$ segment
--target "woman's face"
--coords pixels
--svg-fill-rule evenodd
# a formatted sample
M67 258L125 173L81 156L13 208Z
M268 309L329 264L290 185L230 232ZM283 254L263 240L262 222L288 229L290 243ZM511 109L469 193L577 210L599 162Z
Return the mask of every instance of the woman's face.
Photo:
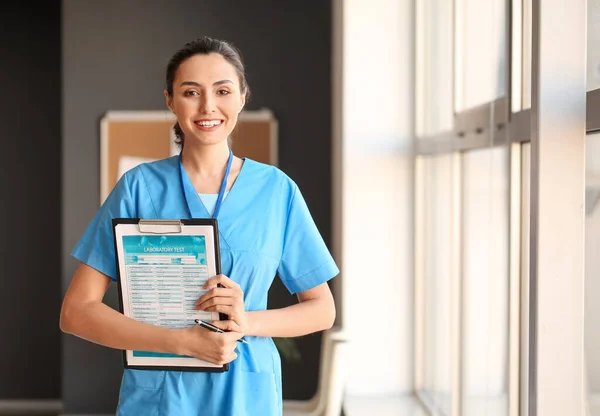
M238 115L245 102L245 96L242 92L239 78L234 67L220 54L211 53L194 55L186 60L179 66L173 84L173 94L170 98L165 90L167 104L176 116L179 124L185 136L185 143L195 142L202 145L210 145L218 143L224 140L229 136L236 124Z

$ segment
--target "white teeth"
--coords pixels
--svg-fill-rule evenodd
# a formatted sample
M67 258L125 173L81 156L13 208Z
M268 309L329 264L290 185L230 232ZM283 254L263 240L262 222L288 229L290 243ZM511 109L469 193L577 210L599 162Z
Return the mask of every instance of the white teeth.
M221 121L199 121L201 122L196 122L196 124L206 127L212 127L221 124Z

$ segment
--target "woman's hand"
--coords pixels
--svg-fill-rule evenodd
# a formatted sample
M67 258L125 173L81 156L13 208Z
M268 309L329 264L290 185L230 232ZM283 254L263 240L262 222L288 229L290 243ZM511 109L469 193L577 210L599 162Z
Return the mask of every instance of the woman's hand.
M178 353L180 355L190 356L219 365L223 365L229 363L237 358L235 351L237 344L237 340L241 338L243 334L239 332L234 332L218 333L210 331L199 326L193 326L180 330L182 335ZM222 322L228 323L226 320Z
M213 277L207 281L203 287L205 289L211 287L213 288L200 297L196 303L196 309L211 312L218 312L226 314L234 324L220 321L212 321L214 325L224 330L233 330L244 334L248 331L249 327L247 314L244 308L244 295L241 286L226 276L221 274ZM217 287L218 283L225 287Z

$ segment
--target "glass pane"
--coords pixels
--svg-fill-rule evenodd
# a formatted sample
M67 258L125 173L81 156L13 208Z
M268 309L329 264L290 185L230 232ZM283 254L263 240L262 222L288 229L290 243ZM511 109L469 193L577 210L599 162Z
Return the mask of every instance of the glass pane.
M513 0L512 7L512 26L513 33L511 34L512 42L512 47L511 51L512 55L512 113L531 108L531 31L532 27L531 14L532 0Z
M522 97L523 109L531 109L531 92L532 52L532 0L523 0L523 33L522 42L523 48L523 60L522 64L523 68L522 91Z
M457 79L456 110L460 111L493 101L498 98L506 95L506 51L507 39L506 30L506 0L463 0L457 14L458 18L457 25L459 29L457 39Z
M588 29L587 52L588 56L587 77L587 90L589 91L600 88L600 0L588 0L588 6L587 10L588 18Z
M600 134L588 135L586 146L586 196L585 249L585 345L588 389L589 395L589 407L593 416L600 416L600 304L597 300L600 296L600 256L598 256L598 249L600 245Z
M522 145L521 164L521 266L520 270L521 274L521 324L520 333L521 339L520 344L521 348L520 355L520 414L524 415L528 415L529 359L528 343L529 341L529 278L530 274L529 270L530 258L530 205L531 193L530 189L531 173L531 143L526 143Z
M509 227L509 181L508 148L493 148L465 153L463 159L463 332L463 385L464 415L470 416L491 415L508 415L508 360L509 254L508 249Z
M425 264L424 270L425 280L425 355L424 359L425 388L436 407L449 416L451 411L451 383L450 370L451 338L450 333L451 323L450 318L451 314L450 303L451 290L450 283L451 259L452 155L442 155L429 158L425 165L425 250L424 256Z
M523 0L512 0L512 32L511 37L512 41L511 46L511 67L512 92L511 112L519 112L522 108L522 103L523 99L522 95L523 49Z
M420 34L423 40L420 44L422 56L422 83L418 92L421 98L422 108L418 109L422 115L418 133L420 137L451 130L453 126L453 115L452 80L453 74L452 70L453 64L453 13L452 8L453 2L445 0L424 0L421 4L422 9Z

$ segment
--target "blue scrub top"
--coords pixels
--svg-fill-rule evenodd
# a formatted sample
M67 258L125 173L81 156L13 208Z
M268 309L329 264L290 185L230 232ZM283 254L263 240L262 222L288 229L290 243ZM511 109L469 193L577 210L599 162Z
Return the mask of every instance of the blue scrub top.
M279 169L246 158L237 179L223 203L218 217L222 272L242 286L246 311L266 310L268 290L277 274L291 293L306 291L332 279L339 271L319 232L297 185ZM117 411L117 415L205 415L209 416L268 415L282 415L281 359L271 337L246 337L249 345L238 343L238 358L231 363L228 372L217 373L137 370L124 370ZM140 165L123 175L94 218L72 253L75 258L116 280L116 266L112 222L113 218L169 219L196 218L211 218L198 196L186 203L179 170L179 156ZM189 176L183 175L183 186L191 187Z

